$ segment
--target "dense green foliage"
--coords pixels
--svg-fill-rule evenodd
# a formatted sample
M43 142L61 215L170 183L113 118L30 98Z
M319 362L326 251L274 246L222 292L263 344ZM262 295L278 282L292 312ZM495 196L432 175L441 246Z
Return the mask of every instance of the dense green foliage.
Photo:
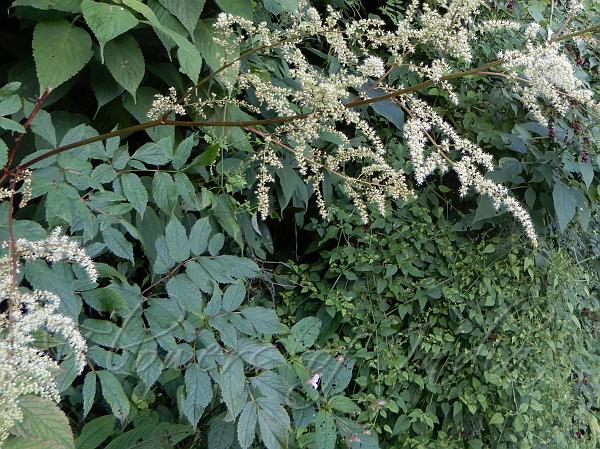
M457 198L455 176L432 177L411 202L389 201L390 214L362 225L336 176L326 176L322 191L333 218L328 224L318 217L313 187L300 178L290 157L275 173L269 220L259 219L255 198L257 135L241 127L196 127L154 126L94 141L95 136L145 122L155 96L173 86L181 93L208 75L198 95L228 95L227 70L218 73L223 49L212 41L212 23L221 10L276 27L296 5L295 0L114 0L14 0L3 17L0 104L0 162L9 168L32 161L32 202L13 213L6 200L0 204L0 241L9 241L9 225L17 238L40 239L58 225L81 242L101 273L99 284L91 283L77 266L36 261L26 264L21 275L28 286L53 291L62 298L62 313L77 321L88 342L88 367L80 376L61 340L41 334L38 343L62 361L57 380L62 396L61 411L31 395L23 399L26 421L13 430L5 448L116 449L151 448L354 448L548 448L599 447L598 394L600 360L598 270L600 220L597 216L600 127L594 114L574 108L547 127L537 124L500 80L473 73L456 82L457 107L439 87L428 87L420 94L461 133L494 154L501 166L489 176L508 187L530 210L543 244L534 250L509 214L494 210L488 198ZM358 108L385 140L393 165L412 173L402 132L406 113L394 102L386 101ZM570 17L556 0L515 1L486 3L485 17L534 21L556 30ZM348 18L376 15L393 26L409 2L338 1L314 3L321 11L330 3ZM598 94L600 73L599 47L579 39L566 45L582 80ZM242 68L287 83L290 73L281 61L255 54L241 61ZM509 31L494 43L482 41L474 48L475 66L495 58L492 48L514 48L521 37ZM324 41L306 44L317 66L333 71L337 63ZM248 120L251 116L238 106L211 109L208 119ZM409 86L420 82L416 74L398 66L389 76ZM598 7L590 4L577 26L598 25ZM39 155L89 138L94 142L36 161ZM41 94L45 100L30 125L26 121ZM28 128L10 161L10 149L26 123ZM418 47L416 55L428 62L432 49ZM322 135L323 148L332 143Z

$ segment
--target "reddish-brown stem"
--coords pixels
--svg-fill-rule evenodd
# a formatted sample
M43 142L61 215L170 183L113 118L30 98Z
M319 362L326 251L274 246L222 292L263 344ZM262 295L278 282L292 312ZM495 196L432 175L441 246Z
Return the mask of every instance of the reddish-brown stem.
M44 91L41 96L37 99L33 109L23 125L22 125L25 130L25 132L18 134L15 138L12 146L9 151L8 156L8 160L5 168L9 168L12 164L15 155L25 135L27 130L41 109L43 104L51 93L51 90L47 88Z

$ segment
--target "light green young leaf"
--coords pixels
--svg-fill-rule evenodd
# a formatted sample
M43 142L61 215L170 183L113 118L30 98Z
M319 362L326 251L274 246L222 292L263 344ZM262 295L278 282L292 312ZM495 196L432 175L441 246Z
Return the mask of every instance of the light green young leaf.
M190 254L190 245L186 230L176 217L172 217L165 229L165 236L168 249L171 256L176 262L181 262L189 258Z
M135 98L137 89L141 82L145 72L145 63L143 54L136 40L131 35L124 35L108 42L105 48L105 63L113 78Z
M82 13L87 24L99 41L100 47L101 60L104 61L103 53L105 44L109 41L119 36L137 25L138 21L130 11L120 6L88 0L84 0L81 5Z
M130 406L128 399L119 380L110 371L102 370L97 372L102 388L103 396L110 406L114 416L118 418L122 423L126 420L129 414Z
M88 62L92 55L92 40L87 32L64 19L51 20L38 22L33 32L33 53L41 93L47 88L54 89L78 73Z

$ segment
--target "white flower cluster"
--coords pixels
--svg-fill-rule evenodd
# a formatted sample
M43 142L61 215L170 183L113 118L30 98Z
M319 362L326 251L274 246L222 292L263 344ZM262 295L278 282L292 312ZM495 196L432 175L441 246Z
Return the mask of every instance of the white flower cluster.
M422 184L428 176L438 170L443 173L450 168L457 174L461 185L460 193L463 197L472 189L478 194L490 197L495 208L499 209L504 206L522 225L528 238L537 246L537 236L531 219L523 207L511 195L507 188L483 177L482 169L491 172L494 168L493 157L472 142L459 136L454 129L423 101L410 96L407 101L410 106L412 115L405 125L404 132L413 165L417 183ZM450 148L460 154L460 160L450 160L448 156ZM441 143L437 143L431 134L435 132L445 137Z
M0 201L5 200L3 199L11 198L15 195L20 191L21 195L21 199L19 203L19 207L24 207L29 201L31 197L31 190L32 174L30 170L23 170L14 177L15 182L22 182L21 189L0 188Z
M169 87L169 96L164 96L160 94L156 94L151 108L148 112L147 115L150 120L158 120L172 112L176 115L184 115L186 112L184 106L177 100L177 90L173 87Z
M364 221L368 220L368 208L373 207L383 213L388 199L405 199L412 195L403 172L389 165L386 147L368 121L353 107L368 102L366 89L377 84L378 91L400 94L401 82L391 86L386 75L401 65L418 74L424 85L434 84L447 91L452 103L460 102L450 80L472 73L484 76L502 76L515 86L526 105L541 123L545 123L542 99L563 114L573 100L600 111L600 104L591 101L592 93L583 88L567 58L548 30L545 43L533 45L545 31L537 24L523 24L508 20L476 20L487 3L483 0L409 0L403 15L392 30L380 19L346 20L329 5L323 16L305 0L298 0L298 10L282 17L282 29L270 29L266 22L255 22L228 14L221 14L215 23L215 41L224 48L223 69L218 71L219 80L226 84L228 92L223 104L233 102L246 111L265 117L268 132L251 130L262 137L270 136L254 159L259 163L256 192L260 213L263 218L269 214L269 184L274 181L273 171L281 166L281 151L293 153L297 170L312 185L322 217L329 216L320 188L326 172L341 178L346 192ZM462 182L461 195L470 190L490 196L497 207L505 206L523 225L528 236L535 242L536 238L530 218L505 189L484 178L485 172L494 169L492 157L476 145L460 136L425 103L414 95L401 101L413 114L404 129L417 183L421 183L433 172L454 169ZM523 37L523 48L498 53L506 72L485 72L488 68L500 66L498 61L482 66L480 72L464 69L473 59L473 46L485 33L516 31ZM283 60L285 73L257 69L251 64L238 74L240 55L248 55L258 51L261 58ZM322 42L334 62L327 68L312 64L304 48L306 40ZM149 116L156 118L167 112L183 112L173 90L170 96L158 98ZM202 117L207 109L218 106L219 98L201 99L195 106ZM429 64L416 63L410 58L419 49L435 55ZM234 76L223 79L223 72L235 64ZM570 4L576 14L581 2L573 0ZM250 93L246 101L236 99L246 93ZM443 136L437 143L432 134Z
M500 52L498 56L503 62L503 67L511 71L514 88L520 95L522 101L538 122L547 126L548 122L543 110L543 104L541 100L548 102L557 112L564 115L571 106L572 100L596 109L597 105L592 99L593 93L584 87L582 82L575 74L575 69L565 54L561 53L559 43L548 42L538 45L529 42L524 50L513 50Z
M96 282L97 272L92 261L78 245L62 234L62 229L56 228L47 239L36 241L18 239L12 249L6 241L2 246L9 249L9 253L0 259L0 302L5 304L6 312L0 315L0 444L8 437L8 431L24 418L17 402L20 397L27 394L33 394L55 401L59 401L59 394L55 385L55 375L58 368L57 362L46 353L35 346L34 334L42 330L62 336L72 352L78 372L82 371L85 365L86 343L73 320L59 313L60 298L51 292L36 290L31 291L15 285L17 273L12 272L23 261L43 259L49 262L67 261L81 265L91 280Z

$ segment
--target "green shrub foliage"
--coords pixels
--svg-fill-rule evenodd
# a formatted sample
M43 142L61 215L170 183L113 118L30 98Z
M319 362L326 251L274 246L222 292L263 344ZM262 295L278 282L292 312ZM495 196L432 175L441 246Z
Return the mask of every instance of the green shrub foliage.
M0 74L0 327L0 447L7 449L226 449L591 448L600 446L598 300L600 130L598 122L600 7L597 1L359 0L12 0L3 7ZM14 363L17 349L28 355L25 364ZM88 347L74 345L82 335Z

